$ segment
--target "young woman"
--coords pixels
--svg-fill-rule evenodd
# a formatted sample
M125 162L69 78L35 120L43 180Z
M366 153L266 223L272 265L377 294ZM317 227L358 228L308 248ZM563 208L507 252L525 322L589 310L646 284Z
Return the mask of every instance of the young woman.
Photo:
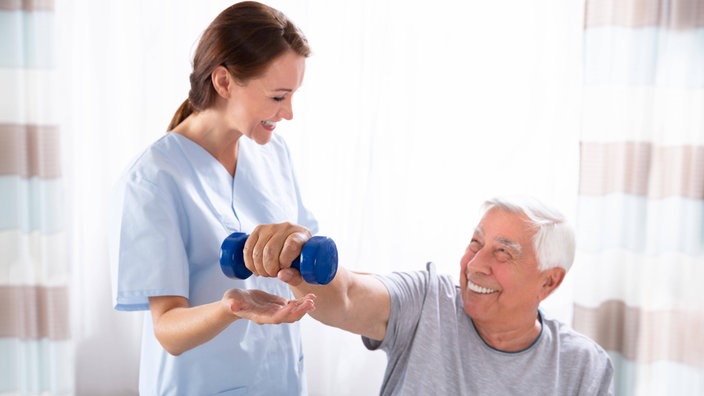
M140 395L297 395L306 394L304 367L298 320L313 308L313 295L294 300L286 283L262 276L237 281L224 276L218 264L221 241L234 231L251 232L257 224L287 222L304 225L314 233L318 227L314 217L303 204L285 140L273 133L279 121L293 119L292 98L302 82L309 46L304 36L283 13L257 2L240 2L222 11L203 33L194 56L189 96L173 117L166 134L146 149L128 168L118 185L112 223L111 257L113 264L115 310L146 310L140 365Z

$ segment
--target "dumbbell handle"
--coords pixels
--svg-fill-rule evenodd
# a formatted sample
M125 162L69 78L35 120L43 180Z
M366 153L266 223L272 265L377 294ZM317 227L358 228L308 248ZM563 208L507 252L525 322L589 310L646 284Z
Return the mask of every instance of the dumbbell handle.
M321 236L313 236L303 245L301 253L292 263L291 267L298 269L306 283L324 285L333 280L337 270L338 258L336 245L332 239ZM253 274L245 265L243 254L244 245L249 235L245 233L237 232L228 236L221 245L220 266L225 275L231 278L245 279Z

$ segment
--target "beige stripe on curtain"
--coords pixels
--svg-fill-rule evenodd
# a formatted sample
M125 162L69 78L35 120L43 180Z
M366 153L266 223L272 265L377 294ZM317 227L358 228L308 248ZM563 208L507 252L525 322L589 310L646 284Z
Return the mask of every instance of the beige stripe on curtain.
M26 11L54 11L54 0L0 0L0 11L4 10L11 11L21 10Z
M598 335L599 343L607 350L620 352L626 359L643 363L652 363L658 361L670 361L698 367L704 366L704 338L702 334L704 327L704 312L673 310L643 310L637 307L629 306L618 300L609 300L601 305L598 310L577 305L574 314L574 326L587 334Z
M596 196L619 192L652 198L663 198L671 196L678 196L701 200L704 196L704 146L658 146L648 142L616 142L612 143L582 142L580 146L581 163L580 168L580 194Z
M585 26L589 28L599 26L618 26L636 28L651 26L660 26L675 30L688 30L704 26L704 8L701 0L620 0L616 1L610 0L589 0L585 9Z
M0 286L0 301L4 301L0 306L0 317L7 319L0 321L0 337L10 337L25 340L31 339L36 340L43 338L54 340L68 340L70 336L69 307L68 289L64 287L24 286ZM32 315L26 313L37 313Z
M57 178L61 176L61 157L59 128L55 125L40 125L4 124L0 123L0 175L18 175L23 178L36 176L44 179Z

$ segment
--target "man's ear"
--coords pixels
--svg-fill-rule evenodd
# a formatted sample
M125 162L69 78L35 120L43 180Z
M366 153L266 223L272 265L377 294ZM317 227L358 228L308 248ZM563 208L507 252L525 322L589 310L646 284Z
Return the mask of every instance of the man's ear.
M227 69L223 66L217 66L211 74L211 78L213 86L216 92L222 97L226 99L230 98L230 84L232 84L232 77Z
M552 292L558 288L564 279L566 272L564 268L558 267L553 267L543 272L543 284L541 290L542 299L540 300L547 298Z

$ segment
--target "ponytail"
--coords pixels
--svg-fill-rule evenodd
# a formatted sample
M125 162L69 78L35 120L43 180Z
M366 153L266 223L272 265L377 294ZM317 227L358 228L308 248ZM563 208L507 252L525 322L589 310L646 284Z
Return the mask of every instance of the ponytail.
M166 131L171 131L177 126L186 118L193 113L193 108L191 104L189 99L186 99L180 106L175 113Z

